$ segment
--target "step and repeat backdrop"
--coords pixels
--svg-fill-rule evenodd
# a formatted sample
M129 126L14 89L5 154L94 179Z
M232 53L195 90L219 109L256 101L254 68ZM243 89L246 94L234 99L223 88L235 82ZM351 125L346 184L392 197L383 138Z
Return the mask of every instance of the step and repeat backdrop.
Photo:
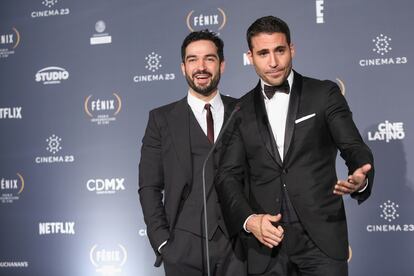
M222 94L239 97L256 85L257 77L245 54L247 50L245 31L256 18L267 15L277 15L289 23L297 52L293 68L305 75L336 81L350 104L356 122L365 140L373 150L376 164L376 177L372 197L359 207L351 198L345 197L350 240L350 276L382 275L414 276L414 157L413 66L414 38L412 29L414 2L407 0L372 0L368 1L348 0L258 0L204 1L188 0L160 1L126 0L113 1L105 0L1 0L0 5L0 276L16 275L91 276L97 275L156 276L163 275L163 268L153 268L155 257L149 245L138 199L138 167L141 143L150 110L183 97L187 94L187 85L180 70L180 47L183 39L190 31L208 28L218 33L225 43L224 51L227 64L220 86ZM337 164L338 177L344 178L348 170L339 158Z

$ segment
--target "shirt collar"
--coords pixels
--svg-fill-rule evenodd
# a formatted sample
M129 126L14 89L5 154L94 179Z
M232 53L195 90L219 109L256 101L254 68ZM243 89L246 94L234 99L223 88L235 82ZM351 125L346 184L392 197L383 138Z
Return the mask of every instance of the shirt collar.
M293 79L294 75L293 70L291 70L289 76L288 74L287 80L289 84L289 90L290 88L289 94L289 96L292 89ZM260 79L261 85L261 89L265 99L268 99L264 92L264 85L268 85L271 86L262 79Z
M203 113L206 102L196 97L189 92L188 91L187 100L188 104L189 104L193 111L199 113ZM223 108L223 104L219 91L217 93L208 103L210 103L212 110L216 112Z

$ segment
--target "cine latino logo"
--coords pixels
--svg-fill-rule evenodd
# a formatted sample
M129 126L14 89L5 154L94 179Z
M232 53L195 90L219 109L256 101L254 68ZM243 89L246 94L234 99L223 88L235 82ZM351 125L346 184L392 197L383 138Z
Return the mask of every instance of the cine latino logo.
M391 141L392 140L403 140L405 137L404 125L403 122L390 122L386 120L385 122L378 124L377 131L369 132L368 133L368 140L371 141L386 141L387 143Z

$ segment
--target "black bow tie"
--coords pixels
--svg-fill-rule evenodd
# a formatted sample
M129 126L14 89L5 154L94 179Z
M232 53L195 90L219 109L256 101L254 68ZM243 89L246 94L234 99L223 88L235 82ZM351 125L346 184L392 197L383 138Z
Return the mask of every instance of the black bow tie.
M274 95L276 92L280 92L284 93L289 94L290 88L289 84L287 80L286 79L283 83L277 86L272 86L264 85L264 92L268 99L271 99Z

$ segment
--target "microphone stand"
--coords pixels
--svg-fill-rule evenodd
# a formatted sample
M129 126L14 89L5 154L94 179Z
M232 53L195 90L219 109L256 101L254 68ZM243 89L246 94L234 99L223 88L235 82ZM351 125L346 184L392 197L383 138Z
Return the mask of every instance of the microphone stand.
M205 171L206 165L208 161L215 149L217 145L217 143L221 138L224 132L225 132L229 125L236 112L240 110L240 107L237 103L231 114L222 128L215 142L205 158L202 168L202 179L203 197L204 219L205 242L206 252L206 254L207 276L211 276L210 271L210 267L209 242L208 229L207 208L206 183L205 175Z

